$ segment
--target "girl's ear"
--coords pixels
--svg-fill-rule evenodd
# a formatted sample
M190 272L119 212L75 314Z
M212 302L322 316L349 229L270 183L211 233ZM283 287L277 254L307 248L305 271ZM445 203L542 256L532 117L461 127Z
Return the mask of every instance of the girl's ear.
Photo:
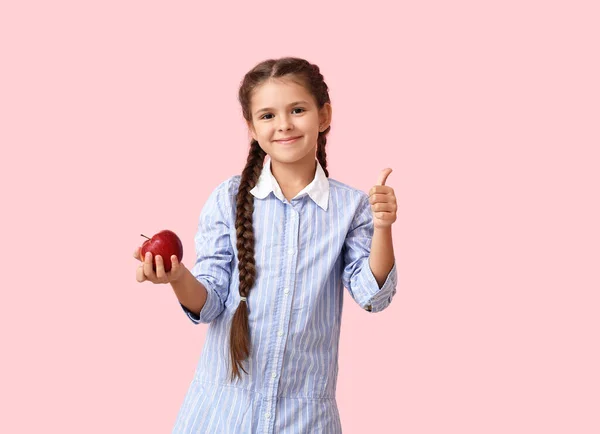
M332 107L330 103L325 103L323 107L319 111L319 132L323 132L330 126L332 118Z

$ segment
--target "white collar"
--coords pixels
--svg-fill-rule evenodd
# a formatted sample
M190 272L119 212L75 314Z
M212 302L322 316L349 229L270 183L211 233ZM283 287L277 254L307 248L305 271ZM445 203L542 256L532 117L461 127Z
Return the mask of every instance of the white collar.
M305 193L309 195L313 201L323 209L327 211L329 194L329 181L324 172L320 163L316 160L317 165L314 179L302 190L293 198L295 198ZM256 186L249 192L259 199L263 199L271 192L283 202L285 198L277 181L271 171L271 159L267 158L264 164Z

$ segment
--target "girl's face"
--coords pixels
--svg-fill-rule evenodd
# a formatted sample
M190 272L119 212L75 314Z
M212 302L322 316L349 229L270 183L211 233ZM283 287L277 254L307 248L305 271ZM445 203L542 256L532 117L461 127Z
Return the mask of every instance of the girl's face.
M315 159L318 134L329 126L331 119L331 105L327 103L319 110L313 97L303 86L289 79L270 79L255 89L251 98L251 108L252 121L248 125L253 138L258 142L260 146L273 160L283 163L291 163Z

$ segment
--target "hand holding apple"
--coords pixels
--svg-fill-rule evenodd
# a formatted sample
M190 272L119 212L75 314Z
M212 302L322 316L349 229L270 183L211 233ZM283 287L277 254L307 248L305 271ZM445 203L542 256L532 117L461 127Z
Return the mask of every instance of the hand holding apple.
M147 252L150 252L154 256L160 255L163 258L169 258L173 255L177 256L178 261L181 261L183 254L183 249L181 241L177 235L173 231L167 230L162 230L150 238L149 238L142 234L142 236L148 239L142 244L141 252L141 256L145 257ZM167 273L171 270L171 260L164 261L164 268ZM156 271L156 267L154 265L152 270Z
M182 274L185 267L180 262L183 256L183 249L182 244L179 238L174 232L168 230L164 230L149 238L142 234L147 239L134 253L134 257L144 263L138 267L136 278L138 282L149 280L155 283L168 283L177 280ZM155 259L153 262L153 255Z

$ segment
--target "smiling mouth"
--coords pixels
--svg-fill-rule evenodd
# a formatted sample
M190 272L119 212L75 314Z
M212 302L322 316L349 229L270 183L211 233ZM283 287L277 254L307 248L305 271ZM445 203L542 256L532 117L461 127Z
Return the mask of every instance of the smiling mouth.
M289 144L294 142L300 138L301 137L296 137L292 138L284 140L274 140L278 143L283 144Z

